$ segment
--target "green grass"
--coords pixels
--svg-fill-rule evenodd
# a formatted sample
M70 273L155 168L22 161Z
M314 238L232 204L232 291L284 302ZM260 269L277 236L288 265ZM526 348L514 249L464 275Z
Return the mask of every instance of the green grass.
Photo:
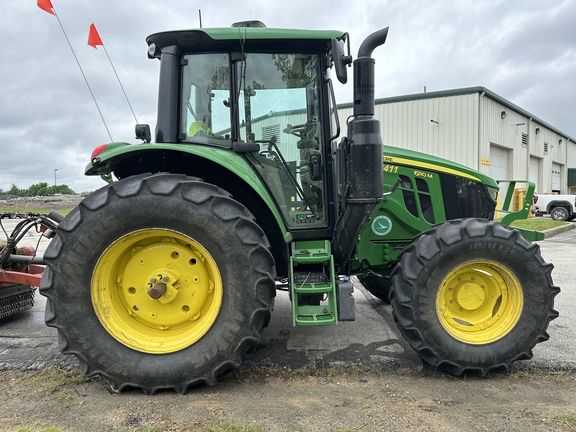
M571 414L561 414L563 415L558 415L553 418L554 421L559 424L571 430L576 430L576 416Z
M57 390L61 390L66 387L73 387L73 386L94 380L93 378L86 378L77 367L69 371L63 369L59 367L51 367L36 373L31 373L26 376L26 380L45 392L48 393L53 393Z
M570 224L569 222L557 221L546 218L529 218L521 220L514 221L511 225L512 227L529 229L533 230L542 231Z

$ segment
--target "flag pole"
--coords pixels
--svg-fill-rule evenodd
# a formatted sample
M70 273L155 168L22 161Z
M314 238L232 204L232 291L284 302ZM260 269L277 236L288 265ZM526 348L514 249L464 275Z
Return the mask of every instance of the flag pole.
M76 61L84 79L100 115L109 137L111 142L114 141L111 135L107 125L97 101L79 61L73 48L68 37L53 5L51 5L52 8L65 37Z
M96 28L94 22L90 26L88 38L88 45L94 47L92 48L97 49L97 46L102 46L117 79L124 95L132 113L135 120L137 124L139 123L133 109L128 97L119 77L111 59L103 42Z
M135 120L137 125L139 123L127 95L118 75L109 55L104 44L102 43L104 50L118 81L121 88L123 92L131 111Z

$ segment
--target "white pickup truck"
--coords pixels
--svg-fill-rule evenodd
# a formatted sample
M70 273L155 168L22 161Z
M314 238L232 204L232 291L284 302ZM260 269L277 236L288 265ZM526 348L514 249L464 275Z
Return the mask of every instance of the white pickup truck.
M533 199L533 211L536 213L542 213L549 214L553 220L559 220L561 221L572 220L576 218L576 195L540 195L534 194Z

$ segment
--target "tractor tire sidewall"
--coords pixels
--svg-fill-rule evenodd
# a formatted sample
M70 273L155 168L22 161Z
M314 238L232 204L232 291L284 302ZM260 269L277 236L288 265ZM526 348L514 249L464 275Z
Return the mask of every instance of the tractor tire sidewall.
M260 329L268 322L274 292L274 265L265 236L246 209L215 186L172 175L125 179L121 195L131 188L139 190L131 195L119 196L114 184L96 192L96 196L77 207L61 224L61 231L47 252L48 276L43 293L49 298L50 310L46 315L47 323L60 329L61 350L75 354L81 360L88 375L103 374L117 390L127 386L141 387L147 393L162 388L173 388L182 393L190 386L203 383L213 384L217 375L240 364L240 357L248 348L257 344ZM222 303L217 318L206 334L194 344L177 352L162 354L150 354L136 351L117 341L101 324L92 305L90 288L93 271L100 256L117 238L144 228L162 228L185 234L203 246L216 262L222 279L223 289Z
M563 207L556 207L552 209L550 213L551 219L561 221L566 221L569 217L569 213L567 209Z
M538 252L538 246L530 244L519 233L500 224L483 222L478 220L469 220L465 222L454 221L438 226L419 236L404 254L400 264L393 274L393 288L390 298L398 328L415 351L428 363L435 367L439 366L457 375L467 370L480 372L483 376L491 369L507 369L514 360L532 358L531 350L536 343L547 339L546 329L550 320L558 315L553 309L553 298L557 291L552 285L550 274L551 265L545 264ZM475 260L485 260L495 262L506 267L518 278L523 295L523 304L521 314L515 326L498 340L489 343L476 345L458 340L449 334L440 322L437 312L437 296L442 282L448 274L460 265Z

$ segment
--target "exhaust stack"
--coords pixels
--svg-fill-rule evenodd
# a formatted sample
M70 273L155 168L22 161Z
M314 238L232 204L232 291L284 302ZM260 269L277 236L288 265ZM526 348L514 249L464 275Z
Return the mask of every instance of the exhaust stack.
M340 168L339 189L341 216L337 224L332 247L336 264L343 267L352 255L360 231L377 204L382 200L383 190L382 170L383 166L383 145L380 133L380 122L374 118L375 88L374 66L376 61L371 57L374 49L385 43L388 31L387 27L368 36L360 46L357 59L353 62L354 72L354 98L353 118L348 124L348 136L342 139L338 149Z
M372 52L379 46L384 44L388 33L388 26L368 36L362 43L358 52L358 58L353 62L354 70L354 117L367 115L374 116L375 92L375 78L374 73L375 61L372 57Z

